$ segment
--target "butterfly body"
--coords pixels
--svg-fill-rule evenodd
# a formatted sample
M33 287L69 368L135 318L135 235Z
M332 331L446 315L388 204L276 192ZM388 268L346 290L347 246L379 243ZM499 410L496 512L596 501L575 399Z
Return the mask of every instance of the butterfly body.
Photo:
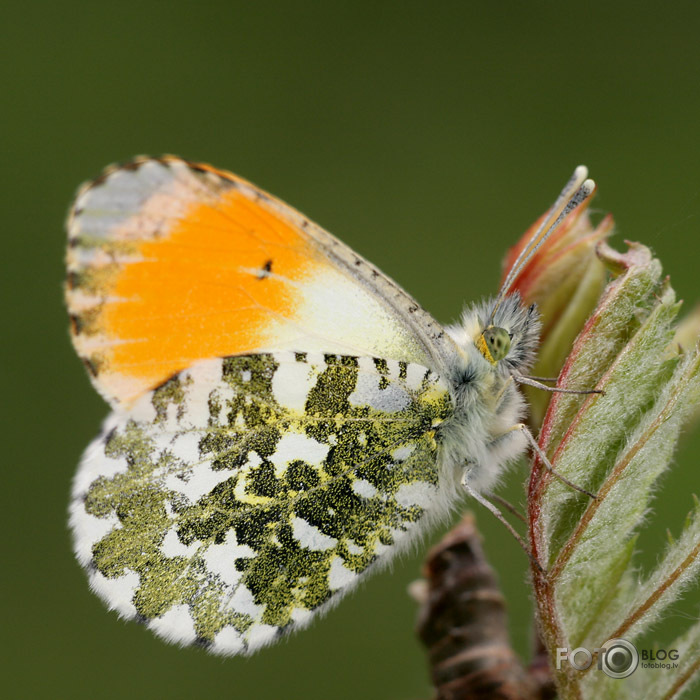
M86 450L74 482L70 513L77 559L87 570L92 589L123 616L140 620L161 637L183 644L199 643L218 654L250 653L305 625L444 517L463 495L462 481L479 493L494 486L506 463L523 452L526 439L514 428L526 411L512 373L526 371L534 360L539 328L536 310L512 294L467 308L460 324L443 328L393 281L332 236L283 203L230 173L168 157L140 160L110 170L80 192L69 218L67 299L74 343L96 387L114 408L101 433Z
M451 367L444 370L446 376L451 378L454 413L443 430L443 460L459 473L465 477L475 491L484 492L494 487L508 462L521 455L527 444L522 434L512 430L524 417L526 410L523 398L511 377L511 371L527 371L534 361L540 327L536 308L521 305L519 297L513 294L497 311L494 324L512 334L510 353L505 362L491 363L478 348L477 342L486 327L495 301L491 300L469 308L464 312L461 324L447 327L447 331L461 350L461 357L455 357Z

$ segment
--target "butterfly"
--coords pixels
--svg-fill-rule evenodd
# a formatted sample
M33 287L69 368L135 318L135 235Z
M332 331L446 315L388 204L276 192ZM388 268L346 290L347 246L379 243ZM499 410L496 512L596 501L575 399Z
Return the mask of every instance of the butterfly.
M73 483L70 517L75 552L94 592L123 617L138 620L169 642L196 644L222 655L249 654L308 624L366 577L386 564L459 503L465 491L498 512L482 495L496 482L506 463L520 455L533 440L521 422L526 408L518 387L535 359L539 327L537 310L509 291L518 274L565 217L592 194L594 185L580 166L527 244L523 247L496 297L467 308L459 324L443 327L404 290L365 259L291 207L231 173L168 156L113 166L80 190L69 214L66 295L73 343L93 383L112 408L98 437L86 448Z

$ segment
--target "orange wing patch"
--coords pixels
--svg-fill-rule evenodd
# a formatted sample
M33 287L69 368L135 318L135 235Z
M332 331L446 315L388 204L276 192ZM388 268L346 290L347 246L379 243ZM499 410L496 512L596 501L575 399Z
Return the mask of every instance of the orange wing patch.
M281 218L269 205L271 200L257 190L241 192L252 185L212 170L188 168L182 161L145 161L137 167L154 171L143 174L136 188L128 180L133 171L117 170L88 187L78 198L70 220L68 299L74 342L101 393L111 400L128 401L156 386L199 359L252 352L272 344L276 317L292 321L303 300L302 285L324 261L301 227Z

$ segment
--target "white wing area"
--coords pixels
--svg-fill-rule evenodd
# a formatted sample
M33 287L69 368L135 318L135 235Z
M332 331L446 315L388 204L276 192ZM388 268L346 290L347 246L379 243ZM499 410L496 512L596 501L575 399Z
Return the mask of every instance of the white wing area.
M93 590L123 617L140 620L162 639L182 644L198 644L217 654L248 654L307 624L418 536L430 522L444 514L454 496L444 488L437 464L436 429L452 412L448 389L429 369L416 364L366 357L296 353L274 353L202 361L136 401L128 413L113 413L101 434L87 449L74 482L71 521L77 558L87 570Z

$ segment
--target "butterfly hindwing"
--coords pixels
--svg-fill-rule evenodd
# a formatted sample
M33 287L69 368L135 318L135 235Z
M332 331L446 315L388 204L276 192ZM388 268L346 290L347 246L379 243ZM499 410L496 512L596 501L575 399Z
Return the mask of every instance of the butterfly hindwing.
M73 342L99 391L114 405L125 404L201 359L283 350L369 355L436 366L432 359L451 343L438 324L407 293L349 248L289 206L233 174L170 157L158 159L144 158L109 170L81 190L69 215L67 299Z
M449 392L438 376L419 364L367 357L280 352L201 361L136 400L128 412L116 412L106 421L104 432L87 450L75 480L71 516L77 556L89 572L92 588L123 616L140 619L162 637L184 644L200 642L218 654L248 653L307 623L420 532L423 524L440 510L435 429L451 412Z

